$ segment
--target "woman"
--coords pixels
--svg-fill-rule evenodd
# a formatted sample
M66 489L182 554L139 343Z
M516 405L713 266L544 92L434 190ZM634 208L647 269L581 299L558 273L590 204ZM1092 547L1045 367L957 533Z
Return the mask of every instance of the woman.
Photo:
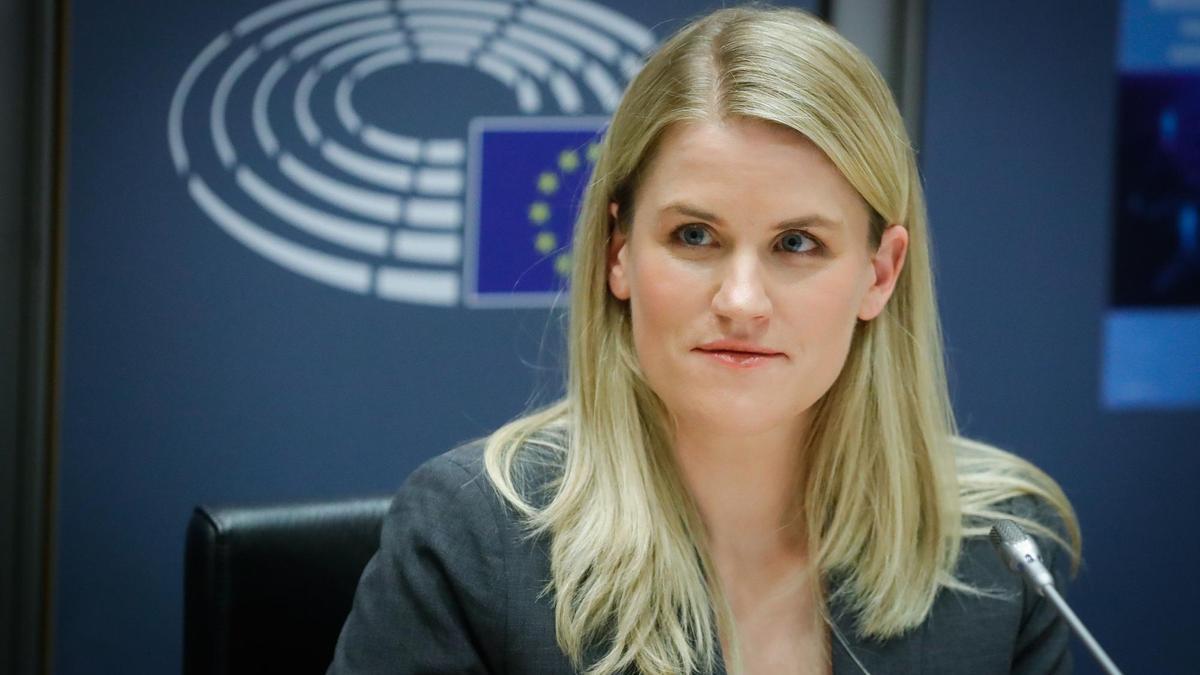
M380 552L366 570L330 672L689 673L935 673L1067 672L1066 629L1046 603L1003 568L981 536L995 517L1011 516L1039 535L1050 557L1078 557L1078 530L1069 504L1051 478L1012 455L957 436L947 395L921 186L904 127L884 81L864 56L824 24L797 10L727 8L687 26L661 48L629 87L608 130L574 237L567 393L563 400L421 467L401 491L384 526Z

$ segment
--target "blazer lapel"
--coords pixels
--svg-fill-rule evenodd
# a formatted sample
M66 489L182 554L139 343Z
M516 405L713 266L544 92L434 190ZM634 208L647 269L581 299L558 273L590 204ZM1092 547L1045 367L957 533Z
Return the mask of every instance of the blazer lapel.
M839 602L835 601L830 608L832 622L844 640L845 644L833 633L830 637L833 675L911 675L921 672L921 659L924 625L895 638L883 641L862 638L858 632L855 617Z

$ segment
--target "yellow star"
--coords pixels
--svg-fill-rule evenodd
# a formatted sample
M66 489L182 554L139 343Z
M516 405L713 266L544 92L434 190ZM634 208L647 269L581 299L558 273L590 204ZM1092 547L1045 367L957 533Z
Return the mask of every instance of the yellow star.
M555 270L560 277L569 277L571 269L571 257L569 252L557 255L554 265Z
M534 241L534 248L543 254L547 254L553 250L557 244L556 237L553 232L541 232L536 237Z
M599 143L592 142L587 146L586 155L588 161L593 164L599 160L601 147Z
M550 209L548 204L543 201L535 201L530 205L528 216L530 221L535 224L540 225L546 222L550 217Z
M570 173L574 171L579 167L580 161L578 152L572 149L570 150L565 150L560 153L558 161L559 167L564 173Z
M557 191L559 186L559 182L557 174L551 171L545 171L540 174L537 181L537 188L542 194L550 195Z

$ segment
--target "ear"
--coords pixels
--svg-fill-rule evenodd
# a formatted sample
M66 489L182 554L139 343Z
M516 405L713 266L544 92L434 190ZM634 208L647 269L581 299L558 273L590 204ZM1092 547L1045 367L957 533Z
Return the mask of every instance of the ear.
M893 292L906 258L908 243L908 232L902 225L889 225L882 233L880 245L871 258L874 280L866 292L859 309L858 318L865 321L873 319L881 313Z
M620 300L629 300L630 292L626 267L626 248L627 238L617 225L618 219L618 203L612 202L609 209L611 220L610 237L607 256L608 285L614 297Z

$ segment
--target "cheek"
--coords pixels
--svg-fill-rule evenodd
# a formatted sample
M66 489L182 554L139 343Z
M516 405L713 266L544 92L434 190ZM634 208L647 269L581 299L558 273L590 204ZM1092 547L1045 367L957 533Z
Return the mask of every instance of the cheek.
M643 370L648 374L662 369L665 364L664 356L670 350L683 348L687 339L697 337L688 333L689 328L702 319L708 306L703 295L705 285L701 276L678 261L660 256L652 259L644 259L631 267L631 291L630 304L634 342Z
M669 313L676 307L689 305L697 299L693 296L702 288L699 275L679 262L661 256L656 260L647 260L634 268L634 276L633 295L639 299L642 305L655 311Z
M782 315L798 342L798 346L803 352L822 357L816 365L839 371L850 343L857 320L858 309L863 295L856 270L846 270L839 274L829 274L809 279L793 291Z

